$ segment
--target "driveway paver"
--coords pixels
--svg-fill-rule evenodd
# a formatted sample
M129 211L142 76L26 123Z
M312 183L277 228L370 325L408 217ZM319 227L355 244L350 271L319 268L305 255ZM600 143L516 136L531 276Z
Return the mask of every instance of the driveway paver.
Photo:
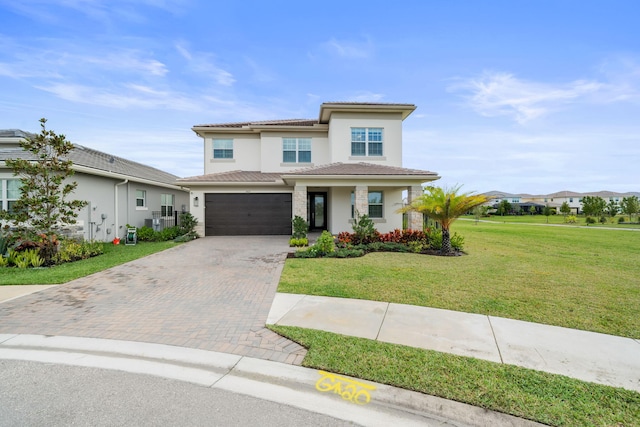
M0 333L33 334L103 338L156 343L210 350L300 365L306 351L303 347L264 328L272 304L288 247L288 236L227 236L202 238L150 256L23 297L0 304Z

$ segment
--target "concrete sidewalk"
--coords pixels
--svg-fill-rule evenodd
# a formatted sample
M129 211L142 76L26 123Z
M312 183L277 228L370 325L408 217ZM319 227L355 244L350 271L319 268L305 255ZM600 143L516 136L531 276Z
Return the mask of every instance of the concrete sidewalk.
M640 392L640 340L490 316L423 307L372 301L277 293L266 323L315 329L459 355L519 366Z

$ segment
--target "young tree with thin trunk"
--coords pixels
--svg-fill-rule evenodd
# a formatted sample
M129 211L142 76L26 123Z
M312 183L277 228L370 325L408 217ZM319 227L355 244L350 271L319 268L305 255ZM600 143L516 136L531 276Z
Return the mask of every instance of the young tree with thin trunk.
M448 255L453 253L450 238L450 226L460 216L487 202L488 198L483 195L474 195L467 193L458 193L460 186L452 188L427 187L424 194L418 197L410 204L400 209L399 212L417 211L425 215L439 223L442 229L442 243L441 254Z
M564 201L561 206L560 208L560 212L561 212L564 218L565 223L566 221L567 215L571 213L571 209L569 203L566 201Z
M629 221L632 222L632 218L634 214L638 214L640 211L640 199L636 196L632 196L628 197L624 197L620 204L621 212L625 214L629 215Z
M15 176L20 177L21 189L21 196L15 203L11 212L0 211L0 218L10 221L19 229L39 237L42 241L41 255L46 265L50 265L56 249L57 234L62 226L76 223L78 211L88 203L84 201L67 199L77 187L77 183L68 180L74 173L71 161L66 157L75 146L62 135L46 129L46 119L40 119L41 127L40 135L23 139L20 144L24 151L29 153L28 158L6 159L6 165L13 170Z

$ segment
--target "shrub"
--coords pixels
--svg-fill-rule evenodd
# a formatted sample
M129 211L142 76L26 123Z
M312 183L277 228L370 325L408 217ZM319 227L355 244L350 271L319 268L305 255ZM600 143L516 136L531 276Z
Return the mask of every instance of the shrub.
M576 223L577 221L577 217L574 215L570 215L566 217L568 223Z
M0 255L0 268L8 266L8 257L6 257L2 255Z
M322 233L315 243L314 246L320 253L325 254L333 253L335 249L334 244L334 237L326 230L322 232Z
M60 243L58 251L55 255L54 260L56 264L71 262L96 256L102 254L104 249L102 242L92 241L81 241L81 242L70 239L63 239Z
M625 221L625 217L619 217L618 219L618 223L624 223Z
M156 233L152 228L147 226L142 226L144 227L137 228L137 240L142 241L154 241L156 238Z
M607 217L605 216L601 216L599 220L600 223L603 224L607 223Z
M340 248L327 255L327 257L338 258L347 258L360 257L365 255L365 251L361 249L354 249Z
M297 215L292 219L293 235L292 233L293 238L300 239L308 237L307 236L309 224L301 217Z
M373 220L369 216L365 214L361 216L356 210L355 214L353 226L353 231L354 231L352 240L354 244L366 243L370 243L379 240L379 234L375 227Z
M594 218L587 216L585 220L587 224L595 224L596 222L596 220Z
M198 237L195 233L195 228L197 224L197 220L192 214L188 212L184 212L179 215L179 234L182 236L188 234L193 234L194 238Z
M289 246L294 247L303 247L308 245L308 240L306 237L300 238L291 237L289 241Z

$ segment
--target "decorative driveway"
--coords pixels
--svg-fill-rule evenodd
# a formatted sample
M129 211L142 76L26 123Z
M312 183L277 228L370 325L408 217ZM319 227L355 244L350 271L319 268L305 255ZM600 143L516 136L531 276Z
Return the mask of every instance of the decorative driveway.
M264 328L273 301L288 248L288 236L235 236L231 237L206 237L55 287L0 304L0 333L75 336L148 342L217 351L293 364L300 364L306 352L304 348Z

